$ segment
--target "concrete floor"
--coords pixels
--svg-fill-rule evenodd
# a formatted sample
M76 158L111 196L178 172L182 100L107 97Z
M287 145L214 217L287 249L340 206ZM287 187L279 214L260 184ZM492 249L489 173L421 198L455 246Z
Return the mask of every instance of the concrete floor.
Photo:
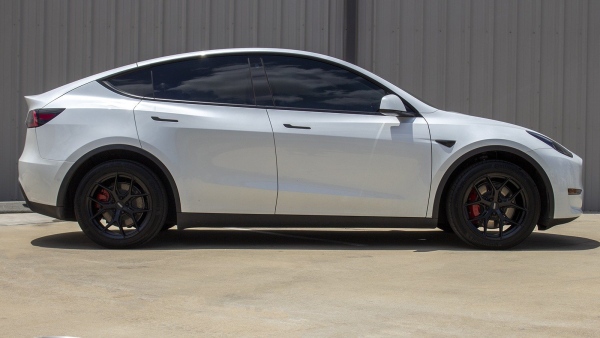
M23 337L62 335L86 337L245 336L490 336L600 336L600 215L589 214L570 224L562 225L545 232L534 232L526 242L511 251L495 252L472 250L453 236L438 230L293 230L192 229L167 231L149 246L138 250L117 251L101 249L86 238L74 222L58 222L36 214L0 215L0 305L0 336Z

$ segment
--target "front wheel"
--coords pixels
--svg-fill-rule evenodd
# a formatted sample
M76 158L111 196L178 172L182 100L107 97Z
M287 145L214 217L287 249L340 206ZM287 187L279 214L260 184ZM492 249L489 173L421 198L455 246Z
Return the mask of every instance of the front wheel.
M468 168L460 174L451 186L446 203L448 218L450 224L455 233L464 241L474 246L485 249L504 249L512 247L520 243L528 237L535 228L540 212L540 200L537 188L532 178L521 168L511 163L497 160L491 160L477 163Z
M166 196L164 188L156 175L145 167L137 163L122 160L106 162L97 166L84 176L77 189L75 201L75 214L79 224L84 233L96 243L109 248L128 248L138 246L146 243L155 237L164 225L167 212Z

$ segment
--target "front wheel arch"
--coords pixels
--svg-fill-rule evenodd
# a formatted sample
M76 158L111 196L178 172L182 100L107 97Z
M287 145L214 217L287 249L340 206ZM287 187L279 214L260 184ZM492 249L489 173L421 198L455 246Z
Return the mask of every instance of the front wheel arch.
M64 220L75 221L74 204L74 199L75 193L79 184L87 172L99 164L112 160L126 160L136 162L145 166L158 176L166 191L168 202L168 208L166 220L167 224L177 224L177 213L181 211L181 207L178 189L174 179L167 167L156 157L143 149L127 145L110 145L97 148L89 152L76 161L66 174L60 186L57 198L57 206L64 208Z
M532 177L538 188L541 202L541 211L537 224L543 228L554 217L554 193L549 179L542 167L535 160L525 153L517 149L504 146L486 146L468 152L456 160L444 174L437 188L433 203L432 215L433 219L438 219L438 223L445 225L447 224L446 201L448 192L455 179L467 168L475 163L488 160L502 160L516 165L520 167L524 170Z

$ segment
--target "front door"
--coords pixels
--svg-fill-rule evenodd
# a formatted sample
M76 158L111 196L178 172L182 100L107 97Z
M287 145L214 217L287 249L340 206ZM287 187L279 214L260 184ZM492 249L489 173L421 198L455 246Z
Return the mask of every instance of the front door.
M316 60L276 55L264 55L263 60L276 108L267 109L273 128L277 154L278 182L277 214L304 215L425 217L428 201L431 178L431 144L427 122L422 118L399 118L378 114L380 100L387 93L375 84L348 70Z

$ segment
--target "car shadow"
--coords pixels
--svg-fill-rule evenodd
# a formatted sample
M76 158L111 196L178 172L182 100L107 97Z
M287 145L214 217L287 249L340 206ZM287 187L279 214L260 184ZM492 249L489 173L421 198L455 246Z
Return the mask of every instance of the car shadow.
M163 232L149 244L139 250L180 250L203 249L245 249L286 250L409 250L417 252L427 252L443 250L456 251L473 250L473 248L462 242L457 236L438 230L425 231L405 230L372 230L290 229L248 229L244 228L226 229L186 229L185 231L171 230ZM594 249L600 247L600 242L588 238L540 232L534 232L526 241L511 250L516 251L573 251ZM33 246L49 248L84 250L104 249L91 241L81 232L68 232L41 237L30 241Z

